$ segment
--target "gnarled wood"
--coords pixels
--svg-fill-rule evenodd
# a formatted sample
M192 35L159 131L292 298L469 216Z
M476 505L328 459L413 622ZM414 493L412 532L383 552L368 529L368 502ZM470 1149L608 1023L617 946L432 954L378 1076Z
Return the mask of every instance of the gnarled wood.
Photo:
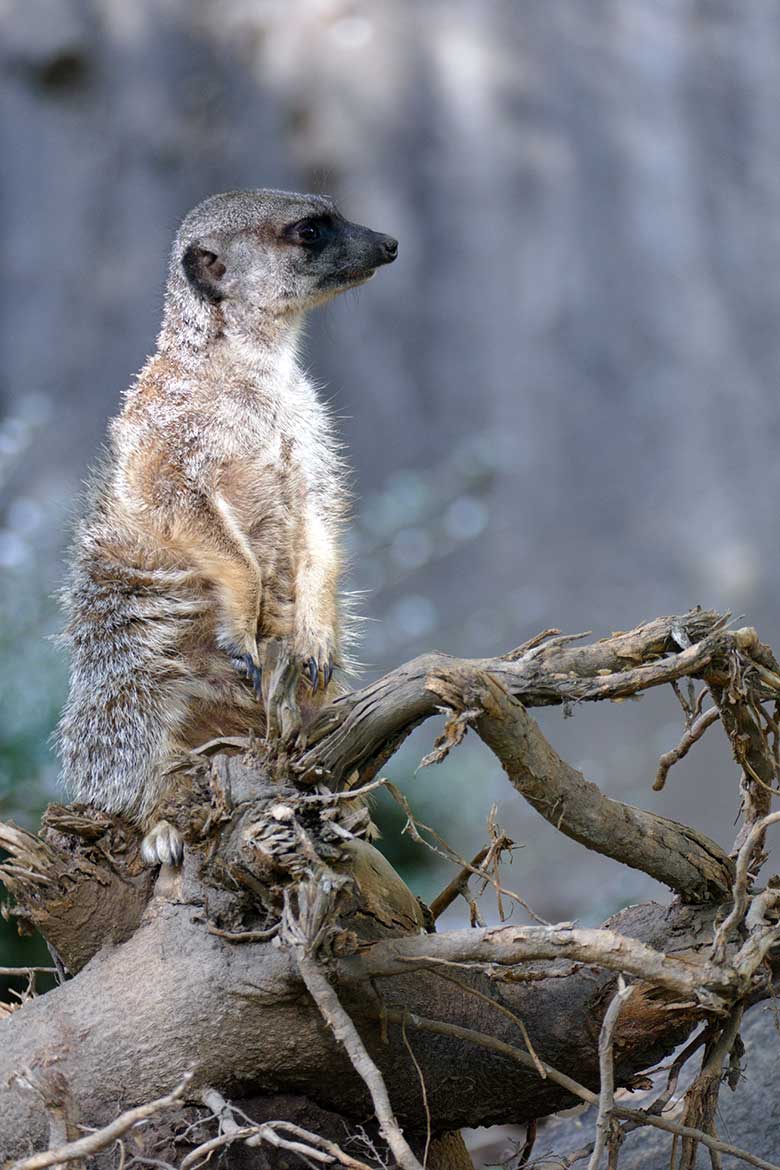
M69 971L79 970L104 944L121 942L130 936L138 925L153 888L154 874L140 862L139 837L137 830L121 818L77 806L50 805L43 817L43 832L37 837L13 825L0 825L0 847L9 855L0 866L0 879L16 904L11 911L24 931L38 929Z
M431 678L427 685L446 701L482 712L474 723L480 736L498 757L511 783L530 804L558 830L596 852L648 873L691 902L705 902L726 898L734 881L734 865L721 848L697 830L659 815L610 798L556 753L523 706L487 673L462 670L443 679Z

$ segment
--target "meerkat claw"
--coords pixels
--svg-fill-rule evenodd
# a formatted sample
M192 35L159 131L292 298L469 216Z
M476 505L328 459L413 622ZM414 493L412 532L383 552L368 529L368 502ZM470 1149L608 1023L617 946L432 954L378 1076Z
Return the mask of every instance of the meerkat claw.
M332 654L327 659L320 661L313 656L304 661L304 675L314 693L319 689L326 691L332 677L334 667Z
M256 664L249 654L235 654L231 656L234 665L239 672L250 681L258 699L262 699L262 667Z
M303 664L303 672L305 678L312 690L328 690L333 674L333 655L329 654L326 659L319 661L314 657L305 660Z
M152 829L146 834L141 843L141 857L144 863L151 868L160 865L180 865L183 858L183 842L180 832L169 822L163 820L154 825Z
M258 699L262 699L262 667L256 664L249 655L244 655L244 664L247 675L251 682Z
M319 675L319 671L317 661L314 657L310 657L304 664L304 670L308 672L308 680L310 683L312 691L316 691L318 687Z

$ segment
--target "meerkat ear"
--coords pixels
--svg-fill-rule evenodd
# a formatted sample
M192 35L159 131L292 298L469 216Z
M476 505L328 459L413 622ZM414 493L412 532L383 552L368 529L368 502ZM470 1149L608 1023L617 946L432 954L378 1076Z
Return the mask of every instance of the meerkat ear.
M226 267L216 252L198 244L191 244L185 251L182 258L182 265L186 278L193 289L206 300L216 303L223 299L223 294L219 286L220 282L226 271Z

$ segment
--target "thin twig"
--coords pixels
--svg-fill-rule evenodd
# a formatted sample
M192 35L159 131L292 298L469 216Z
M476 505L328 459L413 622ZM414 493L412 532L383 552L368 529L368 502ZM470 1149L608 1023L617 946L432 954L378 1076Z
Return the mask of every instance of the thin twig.
M355 799L360 798L386 785L387 778L381 777L353 790L349 788L306 795L297 797L300 803L314 803L318 802L329 803L344 799Z
M753 824L738 853L733 890L733 907L716 932L711 955L713 961L724 961L729 935L743 923L748 909L748 887L751 879L750 867L755 849L762 841L767 828L780 820L780 811L768 815Z
M633 990L625 984L623 977L618 976L618 988L605 1014L600 1033L598 1046L600 1077L599 1104L594 1148L589 1163L588 1170L597 1170L609 1137L612 1116L614 1109L614 1074L613 1047L614 1033L622 1006Z
M666 1085L664 1089L647 1108L647 1112L660 1116L676 1090L682 1068L708 1038L709 1027L704 1027L675 1059L669 1070ZM630 1132L630 1128L635 1128L632 1123L627 1123L624 1127L625 1132Z
M337 1161L349 1170L372 1170L364 1162L353 1157L332 1141L309 1131L293 1123L285 1121L272 1122L271 1129L277 1140L266 1137L264 1134L247 1142L248 1147L258 1145L263 1141L269 1140L274 1144L293 1151L301 1151L301 1147L292 1142L280 1140L276 1130L281 1130L295 1137L299 1138L301 1142L311 1145L316 1145L333 1160ZM312 1156L311 1149L307 1153Z
M432 1124L426 1084L423 1071L410 1043L406 1031L406 1025L405 1020L401 1029L403 1042L416 1069L421 1089L421 1093L426 1120L426 1138L422 1160L423 1168L427 1167L427 1161L430 1145Z
M546 1074L544 1065L537 1054L523 1020L503 1004L476 988L443 971L437 965L430 968L432 974L457 986L465 992L487 1003L513 1022L519 1028L528 1052L534 1062L537 1071L541 1078L545 1080Z
M516 661L523 657L530 651L536 648L555 635L560 635L561 631L557 628L552 627L541 631L524 642L514 649L503 654L501 658L507 661Z
M0 976L4 977L27 976L38 974L48 974L57 975L57 968L45 966L28 966L24 967L0 967Z
M179 1104L192 1078L193 1073L188 1073L172 1092L156 1100L126 1111L108 1125L86 1136L55 1149L50 1149L13 1163L8 1170L44 1170L48 1167L86 1157L106 1148L139 1123L174 1105Z
M131 1170L132 1167L138 1165L152 1166L158 1168L158 1170L178 1170L172 1164L164 1160L135 1154L127 1164L126 1170Z
M720 720L720 713L716 707L712 707L698 717L685 732L677 746L662 755L659 760L656 777L652 787L654 791L660 791L664 788L668 773L672 766L687 755L690 750L712 724Z
M468 862L458 854L436 830L420 821L413 812L408 800L398 787L387 780L386 789L403 810L407 817L407 823L403 831L408 831L412 839L448 861L460 865L461 869L469 872L481 878L494 889L499 897L502 895L518 903L538 923L545 926L550 925L534 911L520 895L502 886L493 874L480 867ZM437 844L428 841L418 832L419 828L431 834Z
M384 1080L378 1067L370 1056L351 1018L343 1007L318 962L304 953L302 948L296 947L296 956L301 977L334 1036L345 1048L353 1065L369 1090L381 1132L402 1170L424 1170L406 1141L393 1112Z
M537 1122L535 1118L528 1122L526 1129L526 1138L516 1166L516 1170L521 1170L528 1165L535 1144L537 1133Z
M469 864L462 867L456 875L448 884L430 903L430 908L432 917L435 922L463 892L468 883L469 879L485 859L489 851L489 846L485 846L474 856Z
M469 890L469 879L477 872L487 875L492 867L492 877L482 876L483 892L487 885L497 886L499 869L502 855L505 851L510 853L516 846L514 841L499 829L495 822L496 805L493 805L488 820L488 829L491 835L490 843L484 847L472 858L471 862L461 867L460 871L430 904L432 917L435 922L455 900L460 895L470 903ZM503 922L504 917L500 891L497 895L499 915Z
M267 941L273 939L279 933L279 923L275 924L267 929L239 931L229 931L218 928L211 921L207 925L207 932L235 944Z

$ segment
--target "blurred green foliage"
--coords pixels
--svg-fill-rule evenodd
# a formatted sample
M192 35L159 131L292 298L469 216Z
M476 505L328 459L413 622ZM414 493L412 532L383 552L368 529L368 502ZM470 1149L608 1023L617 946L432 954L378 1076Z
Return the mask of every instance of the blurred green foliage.
M49 578L31 551L29 562L6 569L0 581L0 677L3 681L0 697L0 819L11 820L31 829L36 828L43 808L56 792L56 768L49 745L49 739L65 691L65 662L50 637L57 625L56 607L49 593L41 589L41 583ZM0 966L49 965L51 960L40 936L20 937L12 919L0 922ZM8 997L0 987L0 1000Z
M467 860L488 841L487 820L499 767L475 739L468 739L442 763L434 767L418 770L421 758L430 750L434 732L430 723L417 730L381 772L398 787L406 798L416 821L432 828L457 855ZM406 813L388 793L380 789L372 799L372 816L382 835L378 846L417 896L429 903L457 873L457 866L415 839L408 831ZM430 835L420 830L420 835L438 845ZM463 913L464 903L457 908Z
M45 506L35 499L13 492L14 471L34 443L37 430L48 418L47 400L31 394L18 413L0 421L0 485L7 488L8 501L0 519L0 818L35 830L43 808L56 794L56 764L48 742L66 689L66 661L53 640L60 622L54 593L60 573L63 533L67 520L67 500L47 500ZM40 936L20 937L13 920L0 920L0 966L49 965L51 960ZM0 985L0 999L8 998Z

